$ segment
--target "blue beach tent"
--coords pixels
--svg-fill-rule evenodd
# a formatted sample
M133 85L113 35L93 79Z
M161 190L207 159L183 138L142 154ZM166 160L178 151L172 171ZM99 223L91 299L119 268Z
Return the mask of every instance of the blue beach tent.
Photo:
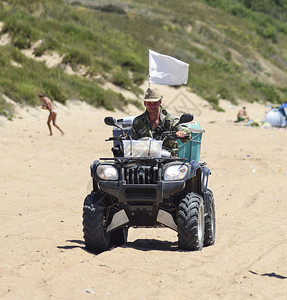
M280 107L271 109L266 115L264 119L264 122L268 122L269 123L274 127L286 127L287 125L287 103L283 103Z
M278 106L278 110L285 116L286 119L287 115L287 102L283 103L279 108Z

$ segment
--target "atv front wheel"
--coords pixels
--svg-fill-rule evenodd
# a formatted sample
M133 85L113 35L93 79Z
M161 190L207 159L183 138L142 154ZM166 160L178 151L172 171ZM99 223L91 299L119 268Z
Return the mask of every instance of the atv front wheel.
M179 206L178 217L178 245L180 249L185 250L202 250L204 238L204 209L203 198L198 194L191 192L186 195L181 201Z
M86 249L94 253L100 253L109 249L110 243L110 234L106 232L107 222L106 217L106 209L104 208L102 198L104 197L98 193L90 193L86 198L84 202L83 213L83 227L84 237Z
M205 207L205 210L209 213L205 213L205 229L204 242L204 246L209 246L214 244L215 242L216 223L215 222L215 211L214 198L213 194L211 190L207 189L208 197L208 199L207 203L208 207Z

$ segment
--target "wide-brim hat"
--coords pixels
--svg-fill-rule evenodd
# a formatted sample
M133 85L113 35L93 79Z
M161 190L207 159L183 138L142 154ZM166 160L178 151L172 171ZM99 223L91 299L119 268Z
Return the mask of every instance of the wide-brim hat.
M143 96L143 101L152 102L156 102L162 99L164 97L161 95L159 95L157 90L155 89L148 88L145 93L144 98Z

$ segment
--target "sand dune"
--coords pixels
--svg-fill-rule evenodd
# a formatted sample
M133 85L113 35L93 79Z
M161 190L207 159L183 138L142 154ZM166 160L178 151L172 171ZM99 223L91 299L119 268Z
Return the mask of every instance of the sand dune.
M237 126L232 122L239 108L223 101L219 104L226 110L223 114L213 111L207 102L183 88L175 89L166 87L161 89L165 97L164 104L178 116L184 107L193 113L205 131L202 143L201 159L206 161L212 172L208 185L214 192L216 204L217 233L215 246L205 248L200 252L184 252L177 250L177 233L168 229L130 229L128 243L122 247L112 249L99 255L94 255L84 250L82 227L82 207L85 196L90 192L91 186L89 165L96 159L110 155L111 143L103 140L111 135L111 128L103 124L104 117L108 115L119 117L139 114L137 109L129 107L127 114L117 111L113 113L91 107L84 103L70 101L65 107L57 103L58 123L66 133L63 137L54 128L54 136L50 137L46 123L47 111L36 108L17 108L17 116L13 122L0 118L0 199L1 203L0 234L0 296L4 299L79 299L95 297L99 299L229 299L286 299L287 287L287 218L286 190L287 174L287 133L285 129L267 129ZM259 104L245 104L252 119L262 121L268 108Z

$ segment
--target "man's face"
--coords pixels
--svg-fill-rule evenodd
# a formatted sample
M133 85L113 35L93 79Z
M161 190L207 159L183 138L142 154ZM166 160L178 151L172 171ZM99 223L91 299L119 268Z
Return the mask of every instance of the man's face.
M148 113L151 115L155 115L159 113L160 109L160 106L162 102L161 100L160 100L156 102L152 102L144 101L144 104Z

